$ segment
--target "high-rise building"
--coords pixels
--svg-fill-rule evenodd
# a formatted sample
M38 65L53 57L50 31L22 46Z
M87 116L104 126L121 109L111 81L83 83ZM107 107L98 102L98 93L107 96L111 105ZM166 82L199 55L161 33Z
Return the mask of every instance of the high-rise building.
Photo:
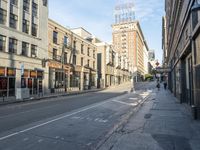
M149 61L154 61L155 59L155 51L153 50L149 50L148 54L149 56Z
M40 93L48 92L46 88L48 85L48 73L45 67L45 62L44 60L48 58L47 48L48 42L47 38L48 32L47 33L48 17L48 5L47 0L1 0L0 3L0 96L15 96L17 88L28 88L30 92L30 95L36 95Z
M146 71L144 70L149 70L145 68L146 63L146 59L143 57L146 57L145 52L148 48L142 31L139 23L140 22L135 20L135 10L133 0L132 1L128 0L129 1L119 1L116 6L115 9L115 24L112 25L113 32L112 35L113 41L113 45L115 49L121 56L125 58L126 66L127 69L132 73L137 73L137 75L136 79L138 80L142 80Z

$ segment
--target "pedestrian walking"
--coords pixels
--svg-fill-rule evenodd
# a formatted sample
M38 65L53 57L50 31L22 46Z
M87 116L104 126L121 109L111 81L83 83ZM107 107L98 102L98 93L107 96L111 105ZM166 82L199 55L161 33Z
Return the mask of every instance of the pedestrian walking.
M156 86L158 88L158 92L160 89L160 83L158 82Z
M168 82L164 81L164 88L166 91L167 87L167 83Z

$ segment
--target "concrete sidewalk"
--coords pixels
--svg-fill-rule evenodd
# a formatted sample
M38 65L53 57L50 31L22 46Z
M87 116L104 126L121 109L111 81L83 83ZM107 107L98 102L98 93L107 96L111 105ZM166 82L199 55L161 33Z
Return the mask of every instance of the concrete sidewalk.
M190 112L185 105L179 104L175 97L168 91L167 92L162 87L160 91L154 90L150 97L137 112L135 112L133 116L131 116L128 122L123 126L116 131L99 149L102 150L200 150L200 121L195 121L192 117Z

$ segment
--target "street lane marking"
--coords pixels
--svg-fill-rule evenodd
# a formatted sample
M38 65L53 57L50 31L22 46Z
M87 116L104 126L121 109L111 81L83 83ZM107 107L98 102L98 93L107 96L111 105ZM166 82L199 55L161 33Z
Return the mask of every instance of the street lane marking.
M94 108L105 104L111 102L120 102L116 100L116 101L112 100L111 99L114 99L114 98L111 98L110 101L109 98L107 101L99 103L95 105L93 105L89 107L87 107L83 109L79 110L69 114L56 118L40 124L34 126L20 131L15 132L11 134L5 135L7 136L0 137L0 141L5 140L14 136L18 135L22 133L24 133L31 130L41 127L46 125L57 121L63 119L74 115L88 110ZM123 96L127 96L125 95L127 94L116 97L115 98L116 99L117 97L117 99Z
M62 119L66 118L79 113L82 112L86 111L93 108L100 106L106 103L110 102L111 101L107 101L105 102L104 102L88 107L84 109L82 109L78 111L76 111L67 115L65 115L61 117L59 117L55 119L53 119L49 121L42 123L26 129L19 131L13 133L2 137L1 136L0 141L7 139L20 134L23 133L24 133L31 130L35 129L39 127L41 127L45 125L49 124Z
M126 105L131 106L137 106L138 104L138 102L130 103L128 103L116 100L111 100L114 102L115 102Z

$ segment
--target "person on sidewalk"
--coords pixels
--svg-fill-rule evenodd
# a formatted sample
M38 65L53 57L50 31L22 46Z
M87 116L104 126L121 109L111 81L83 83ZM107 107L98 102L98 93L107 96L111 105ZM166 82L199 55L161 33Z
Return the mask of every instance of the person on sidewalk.
M164 84L164 88L166 91L167 87L167 81L165 79Z
M160 90L160 83L158 82L156 86L158 89L159 92Z

